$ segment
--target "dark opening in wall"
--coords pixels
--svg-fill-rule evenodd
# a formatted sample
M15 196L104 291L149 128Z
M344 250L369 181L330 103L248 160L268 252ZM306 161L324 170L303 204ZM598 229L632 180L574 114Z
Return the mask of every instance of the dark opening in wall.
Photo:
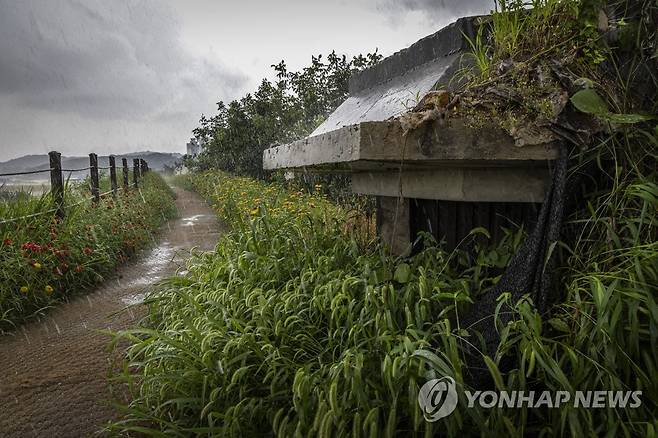
M417 238L420 232L427 232L434 236L438 241L445 240L447 250L452 250L467 236L473 228L482 227L488 230L491 236L491 243L499 242L505 236L503 228L515 229L523 225L527 231L532 229L537 220L541 204L537 203L505 202L472 202L450 201L419 199L410 199L410 235L413 243ZM419 245L414 245L414 251L419 251Z

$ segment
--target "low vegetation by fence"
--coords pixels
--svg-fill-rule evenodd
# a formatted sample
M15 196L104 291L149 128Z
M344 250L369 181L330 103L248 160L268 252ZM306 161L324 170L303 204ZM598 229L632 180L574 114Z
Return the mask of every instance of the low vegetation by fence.
M52 153L50 167L42 172L50 172L54 183L50 191L39 196L17 196L6 202L0 202L0 333L10 330L23 320L41 317L47 309L91 287L111 274L116 267L153 242L153 232L176 213L173 192L157 172L149 172L147 163L138 159L133 161L132 179L125 159L123 169L123 188L116 176L122 172L111 159L108 167L100 167L94 154L90 158L90 167L81 170L90 172L83 183L65 183L63 176L72 169L62 169L58 153ZM103 176L101 170L109 170Z
M120 189L117 178L116 156L108 156L109 165L105 167L99 166L97 153L89 153L89 167L70 169L62 168L61 153L52 150L49 154L49 168L40 170L6 173L0 173L0 177L8 177L50 173L50 193L54 204L53 208L28 215L9 218L0 218L0 224L10 223L46 214L53 213L60 219L64 217L67 207L74 206L65 204L65 184L68 180L63 177L67 172L69 176L74 172L89 171L89 185L91 196L88 200L97 203L103 197L110 195L116 197ZM127 158L122 158L122 172L123 190L127 190L132 186L138 189L140 179L150 170L147 162L140 158L133 158L132 183L130 179L130 171ZM108 170L111 190L101 193L99 179L99 170ZM74 204L79 205L84 200Z

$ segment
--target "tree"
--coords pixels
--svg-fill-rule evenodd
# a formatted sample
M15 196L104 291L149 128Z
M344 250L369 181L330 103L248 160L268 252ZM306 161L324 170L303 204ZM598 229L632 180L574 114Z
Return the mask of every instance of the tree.
M209 118L204 115L200 120L200 126L194 130L194 136L205 144L204 150L195 163L198 169L216 168L239 174L260 178L266 177L262 167L262 152L272 144L285 143L307 136L334 110L348 97L348 83L351 75L377 63L382 57L376 52L349 58L331 52L324 61L322 55L312 57L311 64L298 72L290 72L284 60L272 66L277 75L274 83L264 78L257 90L229 103L217 102L217 114Z

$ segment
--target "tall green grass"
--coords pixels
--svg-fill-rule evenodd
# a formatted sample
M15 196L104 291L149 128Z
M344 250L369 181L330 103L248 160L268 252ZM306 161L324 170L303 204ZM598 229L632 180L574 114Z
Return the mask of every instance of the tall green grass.
M496 66L514 61L521 69L539 60L569 61L577 57L581 68L589 69L604 60L604 53L595 43L601 38L596 26L596 15L604 2L585 2L581 0L496 0L491 15L483 18L474 38L467 38L471 51L465 54L477 70L471 79L472 83L495 80L501 73ZM594 17L584 16L591 13L594 10ZM466 75L469 67L460 73Z
M431 431L432 426L424 421L416 400L418 382L423 382L429 370L423 349L449 342L451 354L458 355L454 340L443 336L452 330L446 318L470 301L469 297L496 280L487 278L487 269L504 265L518 239L509 238L498 250L484 253L478 266L463 266L458 257L448 264L449 255L434 245L408 262L392 260L374 247L364 253L346 225L347 214L316 195L305 195L241 178L205 174L191 178L194 185L216 206L221 217L236 230L221 240L216 253L199 256L190 263L188 276L172 278L149 300L151 325L117 335L131 340L125 374L117 377L132 387L134 400L126 409L127 419L112 426L114 430L135 431L156 435L162 432L175 436L259 436L273 430L278 436L330 436L354 431L358 436ZM446 365L452 360L446 355L439 353ZM456 373L447 365L443 372Z
M49 193L39 196L20 196L0 204L0 216L2 220L25 217L21 219L0 224L0 332L12 329L21 321L41 315L44 311L93 285L112 272L115 266L125 261L139 249L151 243L152 235L163 222L175 214L173 193L159 175L151 173L145 176L140 190L121 191L116 199L110 196L104 198L97 204L92 204L85 184L71 185L65 190L66 212L63 220L56 219L53 211L54 205ZM109 181L103 181L103 187L109 186Z
M614 213L623 231L635 224L640 232L619 239L618 246L597 236L582 237L573 248L563 248L570 262L562 276L565 300L552 315L539 315L527 298L515 304L503 295L498 311L514 315L509 325L498 325L503 339L494 357L485 359L499 390L643 390L643 405L637 409L497 409L467 408L463 391L467 389L465 347L481 345L478 333L460 324L460 315L476 302L479 293L496 283L498 275L521 240L521 232L511 233L498 247L479 247L474 256L462 251L447 253L433 242L411 260L389 258L375 246L365 250L345 227L346 213L316 195L305 195L246 179L206 173L190 180L234 229L211 254L199 255L189 265L189 274L170 279L149 298L150 314L145 326L118 334L116 340L129 339L124 372L114 377L131 389L132 402L123 407L126 417L109 428L116 432L174 436L350 436L515 435L637 435L654 431L658 388L654 378L656 366L655 334L658 315L655 311L656 271L655 217L645 213L658 208L651 181L628 180L619 194L625 214ZM457 380L461 401L455 413L437 423L426 423L417 404L418 388L429 378L448 375ZM585 219L589 233L609 222L609 215ZM610 209L609 194L592 196L588 203ZM512 369L503 373L498 367L505 358L512 358Z

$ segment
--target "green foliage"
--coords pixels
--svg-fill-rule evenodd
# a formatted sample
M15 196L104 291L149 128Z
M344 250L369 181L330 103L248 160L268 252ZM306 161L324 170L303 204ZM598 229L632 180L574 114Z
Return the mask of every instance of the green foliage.
M411 259L399 260L387 256L377 247L358 244L358 229L348 228L349 214L317 194L307 195L251 180L208 173L191 177L188 183L206 197L234 231L221 240L214 254L198 255L189 266L190 275L170 279L149 298L150 315L144 327L117 334L115 341L129 339L125 372L115 377L132 388L133 401L125 408L126 418L111 427L116 432L140 431L151 435L254 436L273 433L278 436L429 436L440 431L447 436L508 435L514 436L597 435L610 431L622 436L641 435L654 426L658 383L651 377L656 374L658 318L654 292L658 289L658 186L648 163L633 176L619 181L614 191L591 193L586 208L569 219L572 225L584 225L573 247L562 246L564 302L549 315L539 315L527 298L515 304L503 294L496 314L512 313L512 322L498 325L502 339L495 356L483 358L499 390L643 390L641 408L571 409L568 405L553 409L465 408L465 347L480 347L479 333L459 324L460 317L483 291L491 287L521 241L521 232L511 234L496 248L476 246L475 253L445 251L427 236L426 248ZM456 412L435 425L424 421L416 399L419 388L427 379L449 375L456 380L461 400ZM603 144L586 158L593 160L611 152ZM515 363L511 370L502 371L502 361ZM631 159L631 155L619 158L620 165ZM487 236L479 228L472 235ZM656 155L643 156L645 164Z
M348 91L348 80L352 74L379 61L382 57L375 52L364 56L360 55L348 60L346 56L340 56L333 52L324 61L323 56L313 57L311 65L298 72L289 72L284 61L272 66L277 74L274 84L265 78L256 91L228 104L218 102L218 113L210 118L203 116L200 121L200 125L193 134L205 143L205 151L196 163L190 163L200 169L214 168L259 178L265 177L262 167L262 151L275 143L286 143L308 135L330 113L346 99Z
M529 411L490 416L487 424L495 430L507 430L512 434L591 436L650 436L655 433L658 390L655 377L658 361L658 314L656 310L656 292L658 288L658 206L656 194L658 175L658 133L646 125L653 117L641 113L656 111L655 93L658 82L652 70L652 50L645 47L655 43L658 5L654 2L547 1L535 3L532 11L526 11L516 2L492 16L491 64L511 57L521 71L546 68L552 62L579 78L573 85L581 89L569 98L574 108L612 126L584 149L572 151L572 175L587 169L595 169L596 183L584 188L581 207L574 210L566 227L573 237L549 249L561 254L560 287L564 300L548 315L539 315L530 302L508 303L505 295L500 304L514 315L514 321L504 328L494 364L500 364L506 357L515 364L514 369L501 375L506 388L547 388L551 390L643 390L643 406L639 409L606 409L598 413L582 409L561 409L543 413L534 425ZM513 70L503 79L500 72L491 69L473 82L504 82L528 97ZM598 30L601 13L609 14L609 23L618 33L605 35ZM634 124L633 129L615 129L622 124Z
M44 212L48 213L0 225L0 332L10 329L24 319L41 315L46 309L63 301L102 280L103 276L110 273L116 265L126 260L140 248L150 244L151 234L168 218L175 214L173 194L161 177L154 173L148 173L144 178L140 191L121 192L117 198L105 197L96 205L91 205L85 184L69 186L66 191L66 201L69 206L64 219L60 221L53 216L53 205L48 193L40 197L21 196L14 200L0 204L0 218L15 218ZM108 179L102 181L104 187L110 186Z
M398 434L431 433L433 426L424 421L417 402L418 383L436 372L429 364L444 363L443 371L463 383L460 355L452 332L464 334L445 319L470 302L470 297L495 282L496 264L504 265L520 240L511 235L498 249L482 250L476 259L459 252L448 254L433 242L415 258L403 262L384 255L377 246L365 250L353 236L359 231L350 226L350 214L317 195L305 195L255 181L206 173L192 178L192 184L213 203L220 217L235 230L221 240L214 253L197 257L189 264L190 275L170 279L161 290L148 297L151 312L148 326L118 334L116 341L127 337L132 344L127 351L129 370L117 377L134 389L125 420L112 426L117 431L140 430L151 435L163 431L174 436L261 436L273 432L280 436L394 436ZM460 413L449 423L449 430L456 431L465 413ZM439 356L424 350L441 345ZM440 359L428 363L428 354ZM148 432L142 420L149 420Z
M465 389L463 347L478 343L478 334L459 324L459 313L497 280L496 267L504 267L521 239L512 234L497 249L480 248L474 258L463 252L447 254L433 243L413 259L394 260L373 249L363 252L344 229L347 214L320 197L305 195L241 178L205 174L193 178L192 184L215 205L219 215L235 229L218 245L216 254L201 255L191 263L189 276L171 279L150 300L150 326L120 334L132 341L127 353L130 370L118 377L135 389L125 420L113 426L117 430L166 431L174 436L255 435L271 432L281 436L432 434L434 427L423 421L415 399L420 383L435 376L451 376ZM658 314L654 298L658 283L657 221L658 195L654 168L647 164L629 178L619 179L615 191L591 194L586 209L570 219L573 224L585 224L574 247L566 249L563 278L565 301L550 315L539 315L527 299L513 304L503 295L498 310L516 315L508 325L500 327L502 340L495 357L484 359L499 388L522 390L544 388L556 391L642 389L644 405L638 409L469 409L462 406L438 426L448 436L463 435L466 430L513 435L592 435L612 431L620 435L641 434L656 426L646 421L655 417L658 386L655 380ZM515 366L504 374L499 367L504 357L513 357ZM592 161L609 151L605 144L592 152ZM638 162L637 157L620 157L619 163ZM643 157L645 163L656 159L655 154Z
M480 26L478 29L474 40L465 35L464 36L469 44L471 51L466 54L467 58L470 58L478 69L478 74L485 76L488 73L491 66L491 61L489 51L489 46L485 43L483 35L484 30L484 26Z
M603 120L610 122L624 124L633 124L651 120L656 118L654 116L638 114L617 114L611 113L606 102L601 98L595 90L587 88L576 93L570 98L571 103L580 111L585 113L592 114Z
M601 1L587 2L580 0L533 0L529 1L515 0L496 0L495 9L490 16L484 18L474 41L469 39L471 50L467 55L475 60L475 65L479 70L475 72L474 80L488 80L496 77L500 72L490 67L510 60L529 64L537 60L575 58L586 68L594 67L605 59L602 49L598 44L600 36L596 26L596 19Z

